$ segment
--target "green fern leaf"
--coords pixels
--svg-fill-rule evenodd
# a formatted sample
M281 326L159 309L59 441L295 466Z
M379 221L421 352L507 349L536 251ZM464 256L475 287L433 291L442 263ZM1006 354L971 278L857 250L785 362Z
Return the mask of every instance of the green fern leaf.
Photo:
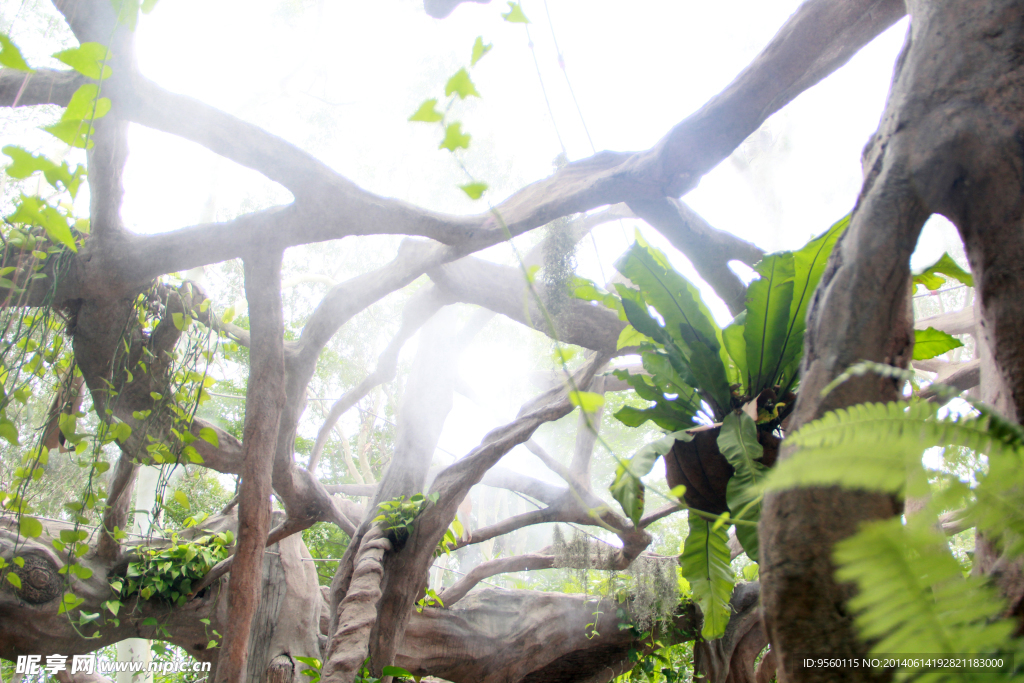
M927 526L912 523L904 526L899 518L865 525L860 532L836 545L834 558L839 568L836 575L839 580L856 582L859 593L848 603L857 614L856 623L863 637L874 641L873 653L898 654L930 653L940 655L993 653L1005 648L1013 629L1011 621L993 621L1005 608L996 591L979 577L962 578L960 565L951 554L944 537Z

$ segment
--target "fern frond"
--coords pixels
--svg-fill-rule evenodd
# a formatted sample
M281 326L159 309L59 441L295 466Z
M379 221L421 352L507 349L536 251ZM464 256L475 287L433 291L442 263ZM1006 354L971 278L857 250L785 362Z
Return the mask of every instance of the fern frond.
M989 455L991 462L1021 462L1020 452L1016 444L1000 437L1006 433L994 428L993 415L938 419L938 406L922 401L904 402L862 404L828 413L820 419L806 425L788 438L787 442L800 448L794 456L777 466L769 477L768 488L779 489L797 486L834 485L898 493L904 489L908 475L920 470L921 455L928 447L961 446Z
M866 525L855 535L837 544L834 553L839 580L856 582L859 592L849 603L857 614L856 623L863 637L874 641L873 653L918 655L925 653L940 655L987 654L1005 650L1014 627L1011 620L994 621L1003 610L1004 605L996 590L979 577L962 578L960 565L951 554L943 536L925 526L905 525L898 518ZM958 679L957 672L950 672L950 680Z

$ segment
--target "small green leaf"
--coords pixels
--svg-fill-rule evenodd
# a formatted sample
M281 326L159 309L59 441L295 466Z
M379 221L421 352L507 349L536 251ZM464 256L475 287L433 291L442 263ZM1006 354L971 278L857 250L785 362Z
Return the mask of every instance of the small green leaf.
M484 192L484 191L488 189L488 184L481 182L475 182L459 186L471 199L476 200L480 198Z
M233 304L227 308L222 316L222 322L226 323L230 323L234 318L236 314L236 310Z
M26 63L19 49L13 43L6 34L0 33L0 61L0 65L17 70L31 73L33 71Z
M439 149L447 149L453 152L460 148L467 149L472 136L461 132L461 122L455 122L446 126L444 139L439 146Z
M108 78L112 75L112 69L105 64L111 60L112 55L108 49L100 43L94 42L86 42L75 48L55 53L53 57L66 64L90 79L101 80Z
M186 495L181 490L176 490L174 493L174 498L180 505L186 509L190 509L190 503Z
M492 49L493 45L484 43L482 37L478 36L474 43L472 53L471 66L475 66L476 63Z
M458 95L462 99L471 96L480 97L466 69L462 68L451 77L447 82L445 88L445 95L450 97L453 93Z
M176 312L172 314L173 325L181 332L185 326L183 313Z
M913 360L924 360L936 357L956 348L962 347L963 343L951 335L930 327L924 330L915 330L915 339L913 351Z
M431 123L443 120L443 114L436 109L437 102L437 98L432 98L423 102L418 109L408 120L416 122L426 122Z
M502 16L507 22L516 23L530 23L530 22L523 12L519 3L510 1L508 3L510 9L508 13L503 13Z
M12 571L11 571L6 574L7 581L17 589L21 590L22 586L20 577Z
M142 0L141 8L142 14L147 14L151 13L157 4L158 0Z
M605 400L603 395L592 392L578 391L571 391L569 395L570 402L575 406L580 407L584 412L591 413L595 412L604 405Z
M644 509L645 487L640 479L650 473L657 459L670 451L677 440L690 441L694 437L683 431L678 431L667 435L643 447L629 460L618 465L614 480L609 489L613 497L620 505L628 517L633 521L634 525L638 525L643 514Z
M25 516L23 515L20 520L19 527L21 535L22 535L28 538L35 538L41 536L43 531L43 526L40 521L32 517Z

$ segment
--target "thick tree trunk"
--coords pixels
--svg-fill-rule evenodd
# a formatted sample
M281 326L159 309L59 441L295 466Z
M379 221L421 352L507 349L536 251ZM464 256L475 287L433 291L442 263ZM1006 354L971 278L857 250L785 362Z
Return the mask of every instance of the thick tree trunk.
M1024 353L1020 344L1024 324L1024 233L1021 229L1024 121L1024 6L1013 0L965 0L951 4L908 0L912 28L897 64L892 91L879 129L864 152L865 183L849 229L834 253L809 312L801 395L790 427L796 428L830 410L858 402L896 399L898 387L888 380L868 377L848 382L822 400L819 390L848 366L864 358L903 366L910 357L912 339L907 303L908 260L926 217L941 212L957 225L964 239L981 298L981 327L993 353L990 369L1017 418L1024 403ZM778 662L781 681L867 680L876 675L866 670L799 670L795 658L803 652L844 656L864 653L845 604L852 590L833 581L830 557L835 542L853 533L862 521L896 514L897 507L887 496L828 489L804 489L766 496L761 535L765 622Z

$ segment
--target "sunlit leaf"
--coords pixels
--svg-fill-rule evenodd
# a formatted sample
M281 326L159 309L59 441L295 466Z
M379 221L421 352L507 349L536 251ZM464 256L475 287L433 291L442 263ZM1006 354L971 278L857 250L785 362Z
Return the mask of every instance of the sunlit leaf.
M418 109L408 120L418 122L426 122L431 123L443 120L443 114L436 109L437 102L437 98L432 98L423 102Z
M55 53L53 57L66 64L90 79L101 80L108 78L112 75L112 68L106 65L112 59L112 54L103 44L95 42L86 42L75 48L70 49Z
M472 53L471 66L473 66L492 49L493 45L484 43L482 37L478 36L475 41L473 46Z
M915 330L915 338L913 350L913 361L924 360L936 357L956 348L962 347L963 343L951 335L931 327L923 330Z
M3 153L12 158L12 163L7 166L6 171L9 176L16 179L24 179L39 171L47 171L58 165L42 155L35 155L20 147L13 145L7 145L2 148Z
M31 72L33 71L26 63L19 49L10 39L6 34L0 33L0 65L10 68L25 72Z
M481 182L475 182L459 186L471 199L475 200L479 199L489 186L485 183Z
M41 536L43 531L43 526L41 522L35 518L24 515L22 515L19 523L19 527L21 535L30 538L35 538Z
M460 148L467 149L472 136L461 132L461 122L455 122L446 126L444 138L439 146L439 149L447 149L453 152Z
M958 265L948 253L944 253L937 261L914 276L913 281L915 285L919 284L931 291L937 290L947 281L941 275L954 279L969 287L973 287L973 276Z
M473 83L467 70L463 67L451 77L447 82L445 88L445 95L449 96L453 94L457 94L461 100L470 96L481 97Z
M508 3L510 11L501 15L507 22L516 23L530 23L528 19L523 12L520 3L509 1Z

